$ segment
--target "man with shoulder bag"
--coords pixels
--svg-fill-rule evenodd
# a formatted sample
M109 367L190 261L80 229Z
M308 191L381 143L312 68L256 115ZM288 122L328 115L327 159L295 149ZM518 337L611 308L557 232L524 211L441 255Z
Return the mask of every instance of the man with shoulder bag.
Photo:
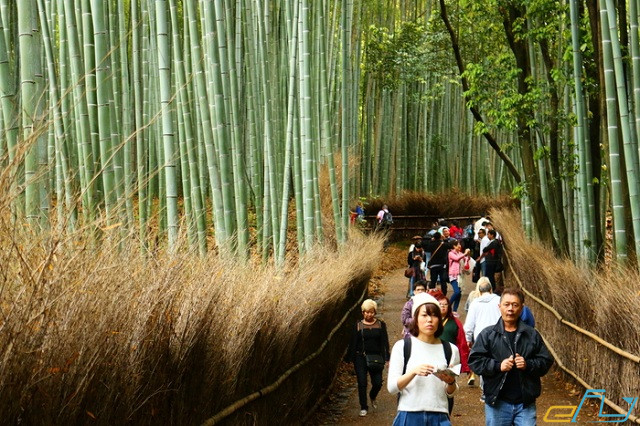
M431 253L431 255L427 267L430 272L430 281L429 288L431 289L435 288L437 282L439 279L442 293L446 296L447 292L448 274L448 253L451 248L451 244L442 240L442 236L438 231L433 235L433 240L428 243L426 250Z

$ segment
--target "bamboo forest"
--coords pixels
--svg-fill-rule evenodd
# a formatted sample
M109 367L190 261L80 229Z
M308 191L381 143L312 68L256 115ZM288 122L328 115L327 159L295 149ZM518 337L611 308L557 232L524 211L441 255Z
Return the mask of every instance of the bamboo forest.
M637 1L467 0L317 0L140 0L136 1L2 0L0 6L1 171L3 179L10 183L11 219L32 229L82 230L96 239L102 233L138 241L142 252L151 244L200 252L245 253L250 245L282 262L291 237L304 254L330 229L341 245L346 242L350 206L361 197L390 197L407 191L440 192L454 188L470 194L511 194L519 200L526 232L577 262L593 262L604 257L605 218L612 219L615 260L635 264L640 252L640 208L638 185L640 117L640 54ZM319 178L329 178L332 217L322 217Z
M640 241L640 0L0 0L0 396L0 417L6 424L45 425L256 425L385 424L432 412L459 426L493 425L489 412L506 395L538 422L640 421ZM485 316L475 299L494 309Z

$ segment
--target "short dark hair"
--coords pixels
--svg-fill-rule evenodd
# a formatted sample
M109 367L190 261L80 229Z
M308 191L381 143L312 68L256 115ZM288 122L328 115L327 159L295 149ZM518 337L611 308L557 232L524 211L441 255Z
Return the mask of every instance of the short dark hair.
M486 229L484 228L480 228L478 231L478 233L482 233L481 232L486 234Z
M440 239L441 237L441 233L436 231L433 235L433 239L436 240Z
M428 285L426 280L419 280L414 283L414 289L419 286L425 287L424 288L426 292L426 290Z
M500 297L501 302L504 296L508 294L517 296L519 299L521 304L524 304L525 300L525 296L522 290L521 290L517 288L512 287L508 288L505 288L502 292L502 293Z
M414 246L415 249L424 247L422 246L424 245L420 242L417 242Z
M495 237L497 236L497 234L495 230L496 229L489 229L488 234L489 234Z
M443 332L443 324L441 311L439 306L432 303L427 303L423 305L426 307L426 311L428 315L433 315L439 317L438 325L437 329L435 333L435 337L440 337ZM420 313L421 307L418 307L415 311L412 322L409 327L409 331L411 335L417 337L419 333L418 318Z

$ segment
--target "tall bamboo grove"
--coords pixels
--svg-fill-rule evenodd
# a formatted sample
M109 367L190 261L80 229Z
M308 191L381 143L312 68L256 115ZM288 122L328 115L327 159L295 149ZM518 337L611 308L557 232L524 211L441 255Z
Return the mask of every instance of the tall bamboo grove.
M0 2L0 124L2 128L0 151L2 172L11 175L12 218L36 231L52 226L62 229L89 229L93 239L103 232L118 238L138 238L143 251L163 240L171 251L185 246L202 254L215 245L218 252L247 256L251 229L256 229L255 240L265 256L272 254L281 263L285 257L290 201L295 202L297 239L301 253L309 250L327 231L321 215L319 180L321 167L329 167L333 220L329 220L338 241L345 241L349 210L348 164L353 129L357 129L357 40L353 45L353 2L296 0L266 2L259 0L142 0L138 1L4 0ZM337 165L333 155L342 151L342 165Z

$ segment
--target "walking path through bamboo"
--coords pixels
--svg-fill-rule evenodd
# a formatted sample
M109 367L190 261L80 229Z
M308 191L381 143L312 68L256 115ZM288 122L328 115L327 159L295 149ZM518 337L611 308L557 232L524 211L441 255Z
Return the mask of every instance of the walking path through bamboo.
M323 424L333 424L341 426L362 425L391 425L395 416L397 403L396 395L390 395L386 389L386 370L384 371L385 382L378 398L378 410L371 410L366 417L358 417L359 409L355 376L352 376L352 383L351 392L342 412L338 419L333 418L325 420ZM407 280L403 275L403 269L396 269L383 278L383 287L386 291L379 301L379 315L387 324L391 346L401 338L402 329L400 318L401 309L406 301ZM543 419L548 409L552 406L558 405L569 406L578 406L583 394L583 388L576 389L564 381L562 375L555 373L549 373L543 380L543 392L537 403L538 424L545 424ZM476 387L469 387L466 383L467 379L464 375L458 379L460 388L455 398L455 404L452 417L452 424L456 426L477 426L484 423L484 410L483 405L480 401L480 389ZM462 289L463 297L460 307L461 322L465 319L464 305L467 296L471 289L471 283ZM594 419L593 408L582 408L580 418Z

